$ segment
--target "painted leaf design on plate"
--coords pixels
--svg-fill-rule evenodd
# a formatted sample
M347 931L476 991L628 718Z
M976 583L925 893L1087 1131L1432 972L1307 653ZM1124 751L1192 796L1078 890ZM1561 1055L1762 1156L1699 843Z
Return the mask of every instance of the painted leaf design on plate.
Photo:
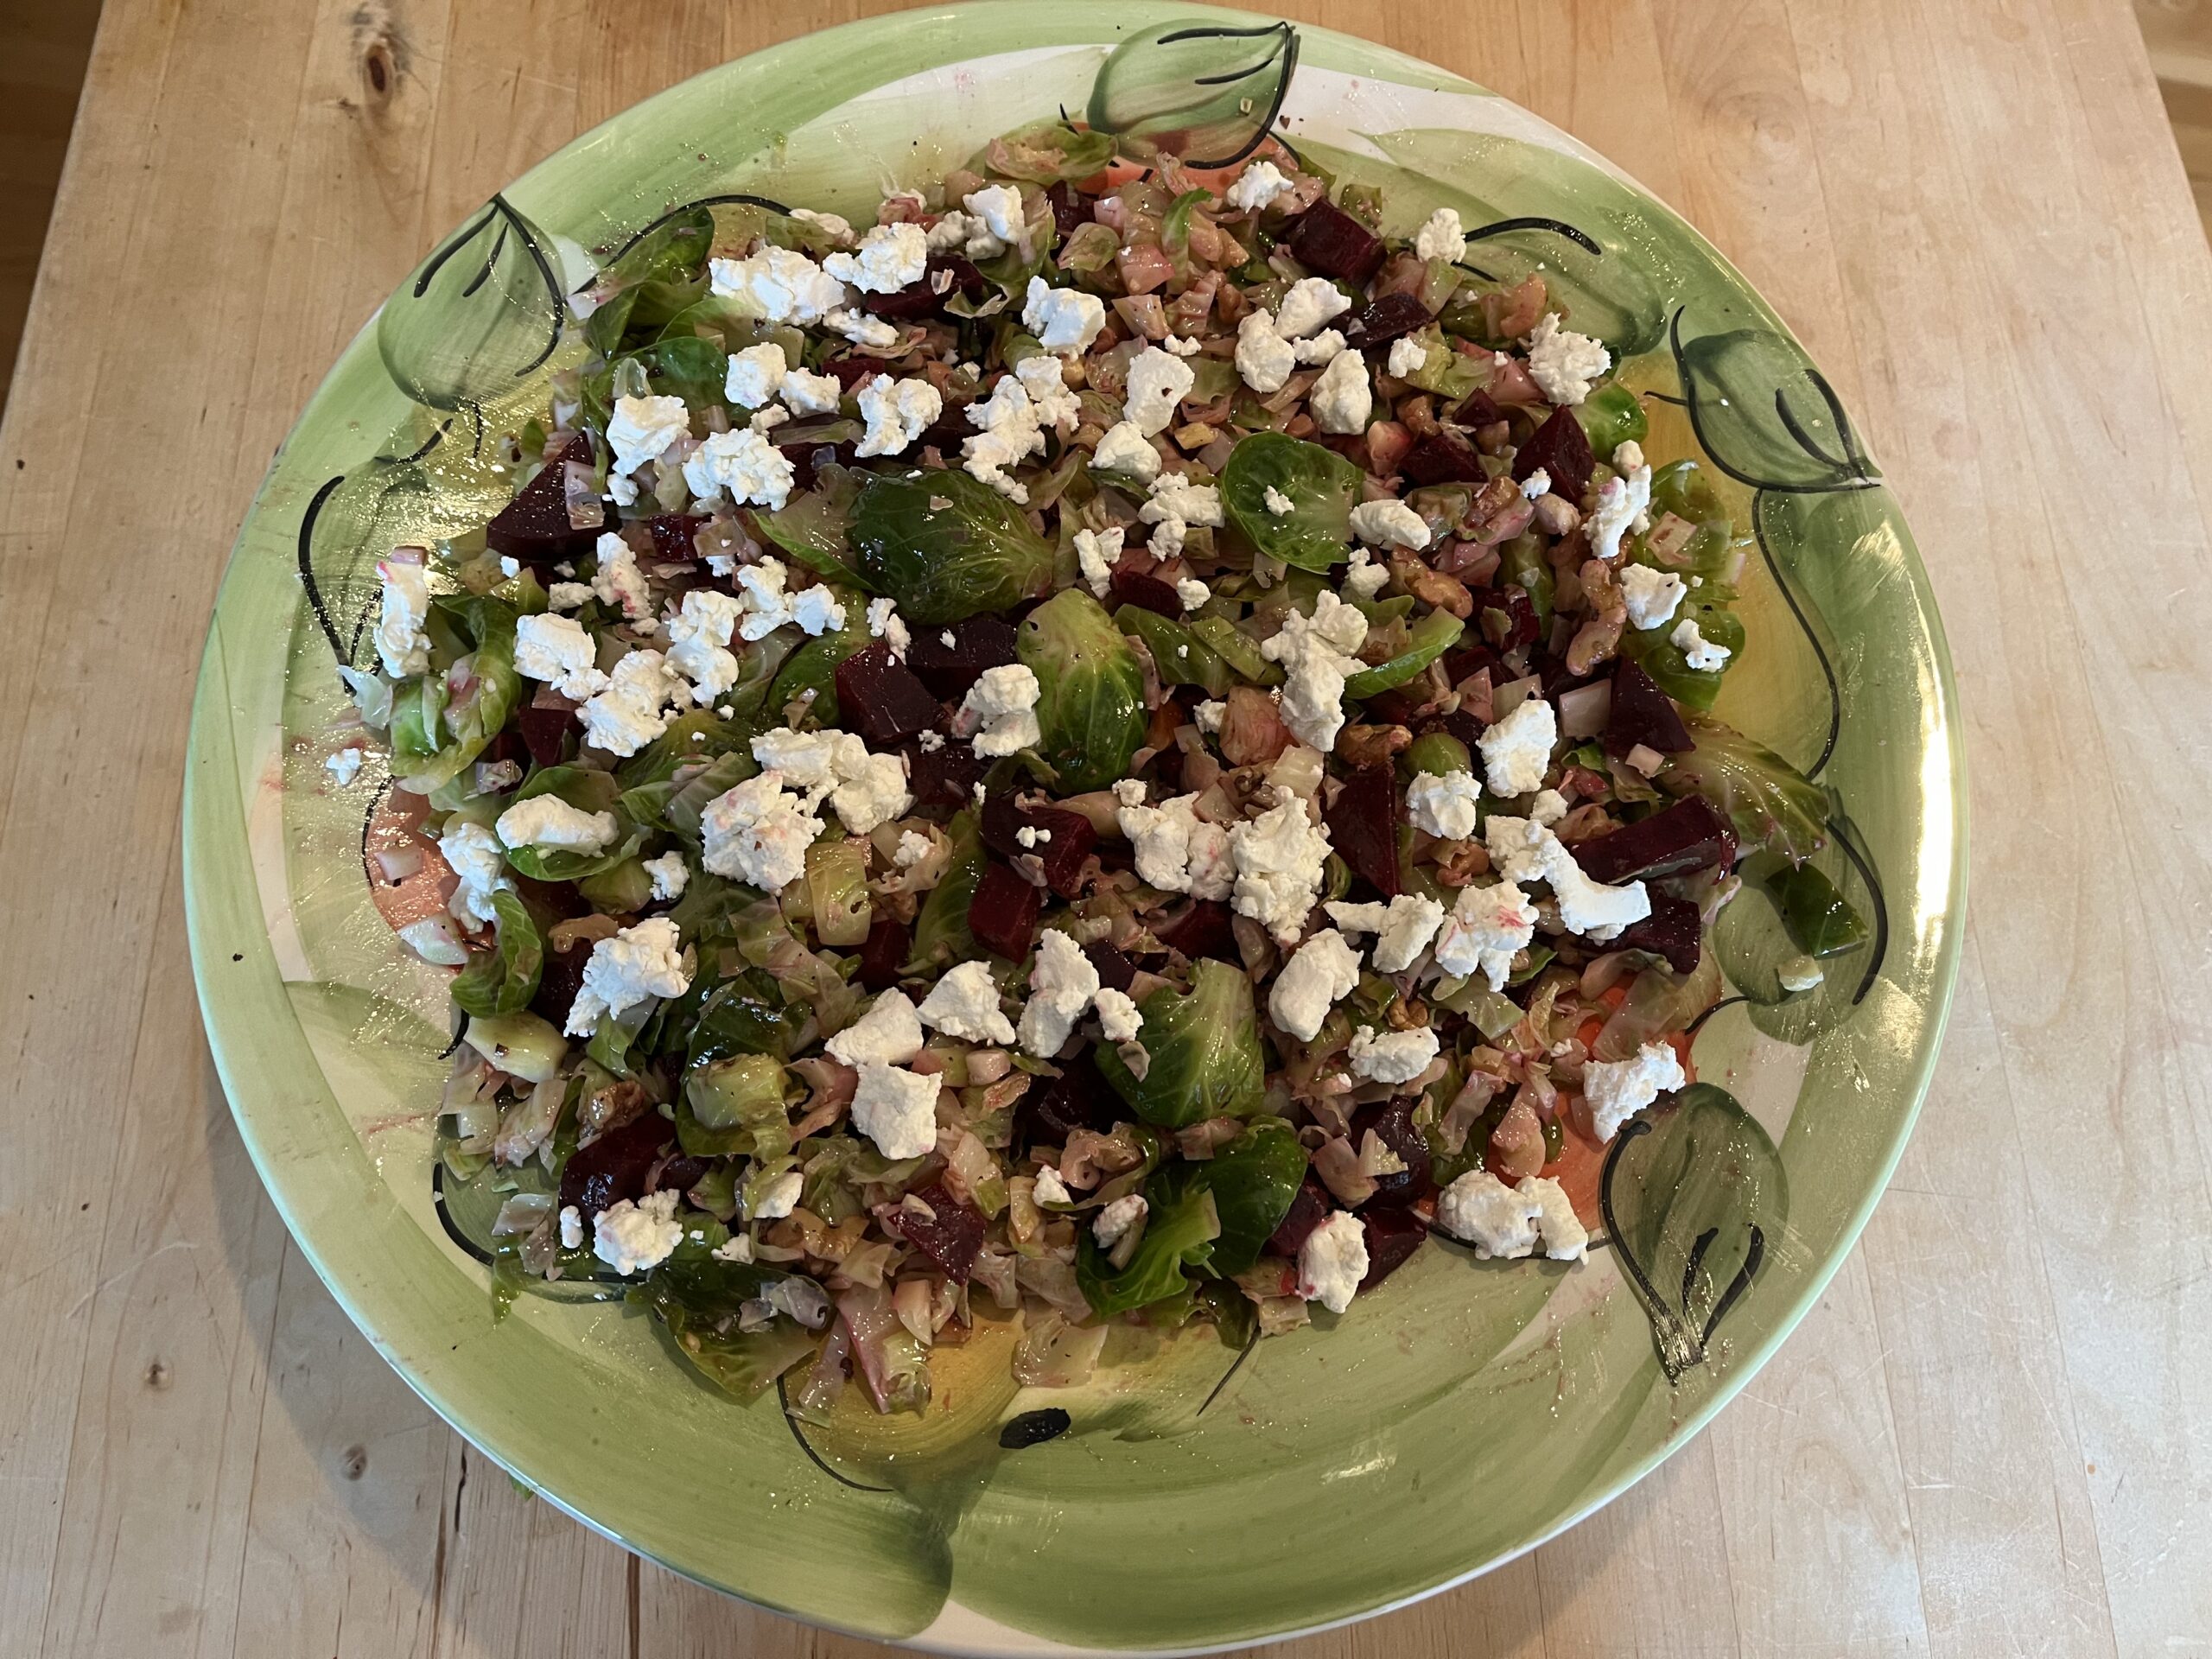
M434 409L453 410L512 395L524 379L546 364L559 342L565 308L546 235L502 197L496 194L480 213L426 258L378 315L377 327L378 351L394 383L412 399Z
M1651 1321L1658 1358L1671 1382L1707 1361L1715 1331L1731 1307L1752 1287L1769 1248L1779 1238L1788 1210L1787 1180L1778 1154L1766 1132L1725 1090L1700 1083L1680 1091L1670 1108L1633 1119L1623 1128L1606 1160L1600 1193L1604 1218L1628 1277Z
M1185 21L1157 26L1132 36L1111 52L1095 79L1086 116L1092 129L1118 136L1158 139L1194 167L1227 167L1248 155L1263 140L1280 110L1294 72L1300 48L1297 32L1287 22L1245 29Z
M1861 448L1838 397L1825 378L1794 342L1769 328L1753 326L1685 337L1684 309L1676 310L1670 340L1688 413L1700 444L1716 466L1749 486L1779 491L1821 492L1870 488L1879 474Z
M1459 264L1487 279L1510 287L1534 275L1542 276L1548 297L1560 305L1574 329L1601 340L1618 361L1659 346L1666 334L1666 305L1647 268L1627 257L1609 257L1602 243L1570 222L1541 217L1518 217L1478 226L1469 231L1466 253Z

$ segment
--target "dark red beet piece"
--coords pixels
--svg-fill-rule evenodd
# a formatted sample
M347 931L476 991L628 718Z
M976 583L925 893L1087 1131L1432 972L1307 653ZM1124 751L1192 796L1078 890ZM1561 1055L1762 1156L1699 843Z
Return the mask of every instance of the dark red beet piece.
M1508 586L1486 601L1478 613L1484 637L1497 652L1511 652L1526 646L1536 640L1542 625L1528 594L1517 586Z
M969 922L972 935L988 950L1009 961L1020 961L1031 948L1042 906L1042 893L1007 865L995 859L989 861L970 902Z
M1464 435L1441 426L1422 435L1407 450L1400 463L1400 471L1416 485L1433 485L1457 481L1487 482L1479 452Z
M519 766L531 758L528 744L518 730L510 727L495 735L477 757L477 765L495 765L503 761L513 761Z
M855 458L856 442L849 442L830 444L805 439L778 446L778 451L792 466L794 488L803 490L812 488L817 480L817 468L832 461L850 467Z
M1154 933L1162 944L1190 958L1213 957L1241 964L1241 955L1236 947L1230 907L1216 900L1193 899L1179 913L1172 912L1154 925Z
M1414 1212L1406 1209L1373 1208L1361 1212L1370 1268L1359 1287L1363 1293L1374 1288L1414 1255L1426 1241L1428 1230Z
M541 767L560 764L568 736L579 729L575 717L576 704L546 685L540 684L531 701L518 712L515 727L531 759Z
M1265 1247L1268 1252L1294 1259L1307 1237L1326 1220L1335 1205L1325 1191L1315 1180L1306 1179Z
M836 378L845 391L850 391L858 385L872 378L877 374L893 372L888 360L868 356L850 356L824 362L821 371Z
M911 950L911 930L904 924L887 917L874 922L861 950L858 975L864 987L880 992L895 984L900 976L900 969Z
M1450 416L1459 425L1477 429L1507 419L1504 411L1484 389L1474 389Z
M1544 650L1535 654L1530 664L1531 671L1539 676L1543 696L1554 699L1562 692L1590 683L1603 675L1575 675L1565 658Z
M1548 474L1554 492L1571 502L1578 501L1588 486L1595 461L1586 435L1571 409L1560 408L1516 451L1511 474L1516 481L1524 481L1540 467Z
M1395 898L1401 891L1397 834L1399 802L1393 768L1385 766L1363 768L1353 773L1324 815L1333 848L1344 859L1353 873L1367 880L1385 899Z
M1116 566L1111 575L1111 596L1116 604L1130 604L1170 618L1180 619L1183 608L1175 586L1156 575L1157 564L1147 554L1135 558L1125 556Z
M588 465L591 459L590 440L580 432L487 524L486 543L494 551L531 563L550 563L591 555L602 527L577 528L571 524L567 502L564 464L571 461Z
M906 664L937 699L946 700L963 698L985 670L1015 663L1016 629L1014 624L997 617L980 615L944 628L916 627L906 653ZM943 636L950 633L953 643L947 646Z
M1656 893L1651 895L1652 914L1624 929L1615 942L1616 948L1649 950L1662 956L1675 972L1688 976L1697 969L1701 954L1702 921L1698 906L1690 900Z
M1427 326L1433 317L1415 295L1402 291L1381 296L1359 312L1343 330L1348 345L1358 349L1385 345Z
M1310 270L1362 285L1370 280L1382 264L1387 252L1379 238L1349 214L1324 198L1300 217L1290 236L1290 248L1295 257Z
M587 1221L618 1201L642 1197L646 1179L659 1159L661 1148L672 1136L672 1125L650 1108L638 1117L574 1152L563 1169L559 1199L563 1206L576 1205Z
M1056 181L1046 188L1045 194L1052 209L1057 233L1063 238L1070 236L1090 218L1089 211L1069 181Z
M981 816L981 834L986 845L1010 862L1029 855L1039 860L1047 887L1063 898L1072 898L1078 890L1080 873L1097 839L1091 823L1079 813L1048 805L1024 805L1014 790L1000 790L988 798ZM1024 846L1020 833L1026 829L1035 832L1035 846Z
M658 514L648 520L656 557L666 562L695 561L699 557L695 543L696 531L709 520L704 517L690 514Z
M1103 1132L1110 1128L1120 1109L1119 1098L1096 1071L1091 1050L1086 1049L1054 1077L1021 1096L1017 1114L1020 1130L1018 1139L1024 1143L1063 1146L1076 1129L1085 1128Z
M1389 689L1371 695L1362 700L1362 707L1369 721L1385 724L1411 725L1420 712L1422 704L1400 690Z
M955 1198L940 1182L934 1182L900 1200L878 1206L874 1213L886 1231L907 1242L934 1262L955 1283L967 1283L985 1236L987 1223L979 1211Z
M880 640L844 660L836 669L836 683L840 709L855 718L861 734L872 747L880 748L898 744L938 725L941 712L937 700L911 671L893 659L888 642Z
M941 306L942 297L932 289L925 275L924 278L903 289L887 294L873 294L868 296L867 308L871 314L885 319L901 321L927 317L934 315Z
M1098 939L1083 946L1086 957L1100 976L1102 988L1126 993L1135 979L1137 966L1131 958L1109 942Z
M973 785L982 779L986 769L968 742L949 740L939 747L930 751L915 743L905 747L909 769L909 784L918 806L965 807L973 804Z
M650 1174L646 1185L647 1192L667 1190L683 1192L694 1185L707 1173L710 1166L709 1160L679 1154L664 1159Z
M1654 879L1710 867L1730 868L1737 856L1737 841L1732 824L1701 797L1690 795L1644 818L1611 833L1575 844L1572 849L1578 864L1592 880L1616 886L1633 879Z
M1435 721L1432 728L1440 730L1456 738L1468 747L1471 758L1475 755L1480 739L1485 729L1484 724L1469 710L1459 708Z
M544 954L538 987L530 1005L531 1010L559 1029L564 1028L575 996L581 989L584 970L593 948L589 942L581 942L564 951L547 950Z
M1368 1204L1387 1207L1408 1205L1433 1190L1431 1157L1427 1143L1413 1122L1413 1099L1402 1096L1388 1103L1364 1108L1352 1120L1351 1141L1357 1150L1370 1128L1408 1166L1402 1173L1376 1176L1376 1191Z
M1613 673L1608 722L1604 739L1605 752L1616 759L1624 759L1638 744L1661 753L1679 753L1694 749L1694 745L1675 703L1638 664L1624 658Z

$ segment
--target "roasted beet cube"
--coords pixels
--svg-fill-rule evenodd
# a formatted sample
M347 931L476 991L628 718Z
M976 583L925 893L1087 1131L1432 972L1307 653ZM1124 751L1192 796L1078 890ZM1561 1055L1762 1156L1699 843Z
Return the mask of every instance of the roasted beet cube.
M1385 899L1395 898L1401 891L1398 841L1399 800L1393 768L1386 766L1363 768L1353 773L1324 815L1333 847L1357 875L1365 880Z
M708 1160L679 1154L665 1157L649 1174L645 1187L648 1192L666 1190L685 1192L702 1179L711 1166Z
M940 1182L934 1182L897 1200L877 1207L874 1214L886 1232L905 1240L936 1264L955 1283L967 1282L985 1236L987 1223L979 1211L954 1197Z
M1271 1253L1294 1259L1308 1236L1326 1220L1335 1205L1324 1187L1310 1179L1306 1181L1265 1247Z
M1414 484L1423 486L1462 481L1482 483L1488 481L1480 454L1464 435L1441 426L1422 435L1409 447L1400 462L1400 471Z
M1363 1293L1373 1289L1416 1253L1427 1238L1428 1230L1414 1212L1404 1208L1369 1207L1361 1214L1370 1268L1358 1287Z
M1496 652L1505 652L1521 649L1535 642L1541 629L1541 620L1528 594L1517 586L1509 586L1489 597L1478 613L1483 635Z
M905 664L937 699L947 701L963 698L985 670L1015 663L1015 625L996 616L978 616L943 628L915 627Z
M1157 574L1158 563L1148 554L1139 552L1126 555L1115 566L1111 577L1111 597L1116 605L1128 604L1173 619L1179 619L1184 609L1175 587Z
M1179 911L1172 911L1154 925L1153 933L1163 945L1190 958L1213 957L1241 965L1242 957L1236 945L1230 906L1214 900L1193 899Z
M1452 412L1451 419L1459 425L1476 430L1507 419L1505 413L1484 389L1477 388Z
M821 366L822 371L836 378L848 392L878 374L893 372L891 364L887 359L862 355L855 355L826 361Z
M650 1108L640 1116L575 1150L563 1170L560 1191L562 1205L575 1205L587 1220L618 1201L642 1197L647 1178L673 1133L671 1123Z
M1608 834L1575 844L1572 849L1580 868L1592 880L1615 886L1636 879L1650 880L1706 868L1729 868L1737 858L1737 841L1732 824L1701 796L1686 797L1643 819Z
M893 659L888 642L880 640L844 660L836 669L836 683L840 710L857 721L860 731L872 747L880 748L895 745L937 726L941 712L937 700L911 671Z
M1324 198L1300 217L1290 236L1290 251L1309 270L1361 285L1370 280L1387 256L1382 243L1360 222Z
M1070 182L1061 179L1047 186L1045 194L1052 209L1057 234L1065 238L1071 234L1090 218L1089 209Z
M1548 474L1554 493L1572 502L1578 501L1588 487L1595 461L1585 430L1571 409L1559 408L1517 451L1513 462L1512 474L1516 482L1523 482L1540 467Z
M973 785L982 779L986 767L967 741L949 740L933 750L912 742L905 747L909 768L909 784L918 806L965 807L973 804Z
M1644 950L1662 956L1675 972L1688 976L1697 969L1701 954L1702 921L1698 906L1691 900L1654 893L1650 915L1624 929L1615 942L1616 948Z
M1103 1132L1110 1128L1122 1108L1119 1097L1096 1071L1091 1049L1088 1048L1065 1065L1058 1077L1044 1080L1020 1097L1018 1114L1020 1143L1063 1146L1073 1132L1081 1128Z
M911 931L906 925L887 916L874 922L861 950L858 975L864 987L873 991L882 991L897 983L911 948Z
M488 766L507 761L514 762L519 769L532 757L526 741L517 728L510 728L498 733L478 754L476 764Z
M1413 1122L1413 1098L1402 1096L1388 1103L1364 1108L1352 1120L1351 1141L1357 1150L1368 1130L1373 1129L1383 1144L1407 1166L1402 1172L1376 1176L1376 1190L1367 1204L1383 1207L1408 1205L1428 1193L1433 1188L1430 1152L1426 1140Z
M579 729L575 715L577 705L547 685L540 683L531 701L517 713L516 728L532 760L540 766L560 765L568 737Z
M591 555L602 528L599 526L579 528L571 524L567 500L565 465L570 461L588 465L592 454L589 437L579 432L486 526L486 543L493 551L530 563L551 563Z
M1102 988L1126 993L1134 982L1136 968L1135 962L1116 946L1104 940L1096 940L1083 946L1086 957L1100 977Z
M664 562L695 561L699 557L695 543L696 533L709 520L701 515L671 513L655 515L648 521L655 556Z
M1427 326L1433 317L1415 295L1404 292L1394 292L1379 296L1359 312L1344 329L1347 343L1357 350L1385 345Z
M1079 889L1081 872L1096 842L1096 834L1089 819L1078 813L1047 804L1025 805L1014 790L1001 790L987 798L981 817L981 833L986 845L1011 863L1025 857L1035 857L1048 887L1062 898L1072 898Z
M867 309L873 315L888 320L902 321L923 318L935 315L942 302L942 297L932 289L925 275L923 279L894 292L868 295Z
M530 1004L531 1011L552 1023L556 1029L564 1028L575 999L581 989L584 970L593 948L589 942L581 942L564 950L548 950L544 952L538 987Z
M792 467L794 488L802 491L814 487L819 467L832 463L850 467L855 459L856 443L849 441L832 444L803 437L777 446L778 451Z
M969 912L969 929L977 941L992 952L1009 961L1020 961L1030 949L1042 907L1042 890L1030 883L1007 864L991 858L972 898Z
M1618 665L1612 677L1608 721L1603 741L1606 754L1624 760L1638 744L1662 754L1686 753L1695 747L1676 706L1639 664L1624 658Z

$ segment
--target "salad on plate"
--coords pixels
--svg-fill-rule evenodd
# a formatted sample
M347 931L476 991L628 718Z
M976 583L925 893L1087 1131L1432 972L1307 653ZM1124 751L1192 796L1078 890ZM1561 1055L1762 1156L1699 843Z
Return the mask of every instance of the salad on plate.
M1017 1320L1016 1378L1049 1387L1090 1377L1114 1322L1215 1325L1233 1344L1343 1317L1435 1236L1478 1259L1584 1255L1608 1143L1693 1079L1688 1034L1723 990L1706 934L1757 858L1794 868L1821 844L1821 791L1709 712L1745 635L1732 609L1744 544L1694 461L1654 462L1644 403L1534 275L1510 285L1484 277L1449 207L1400 232L1391 204L1274 143L1217 171L1055 121L1001 138L931 190L888 195L869 224L750 197L675 210L575 294L548 404L498 439L513 499L478 531L383 557L372 664L346 671L359 719L328 765L341 786L378 751L392 780L372 817L370 884L410 950L451 971L457 1034L439 1123L443 1186L492 1194L494 1302L535 1285L601 1285L651 1309L691 1363L740 1395L779 1382L803 1413L857 1382L880 1412L926 1408L933 1351ZM1793 989L1821 976L1809 954L1783 970Z

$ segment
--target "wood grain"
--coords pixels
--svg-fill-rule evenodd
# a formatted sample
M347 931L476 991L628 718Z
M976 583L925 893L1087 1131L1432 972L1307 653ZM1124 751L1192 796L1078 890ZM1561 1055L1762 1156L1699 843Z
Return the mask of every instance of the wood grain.
M1262 1651L1285 1659L1394 1655L2162 1655L2212 1649L2212 963L2203 607L2212 459L2208 253L2142 41L2120 0L1300 0L1291 16L1363 33L1472 74L1586 137L1688 213L1774 300L1845 391L1920 534L1951 631L1971 734L1976 906L1950 1042L1920 1129L1860 1249L1778 1357L1700 1440L1576 1531L1480 1581L1379 1622ZM184 954L175 831L187 696L223 554L265 461L334 353L425 247L491 191L573 134L721 58L886 7L843 0L678 0L647 10L608 0L107 0L0 452L0 1044L15 1084L0 1146L0 1656L611 1656L850 1659L886 1650L761 1615L641 1564L515 1489L410 1395L332 1305L262 1198L207 1061Z

